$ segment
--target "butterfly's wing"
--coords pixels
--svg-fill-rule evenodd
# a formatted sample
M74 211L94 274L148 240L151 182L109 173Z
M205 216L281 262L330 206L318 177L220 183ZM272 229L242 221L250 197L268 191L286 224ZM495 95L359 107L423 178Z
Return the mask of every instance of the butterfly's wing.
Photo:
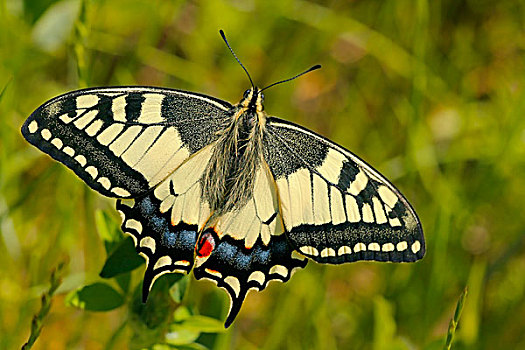
M147 264L143 287L143 300L145 300L156 278L167 272L189 273L195 263L194 274L197 279L206 278L213 281L226 290L231 299L230 311L225 326L230 325L238 313L247 294L250 289L263 290L271 280L287 281L295 269L306 266L306 258L293 256L294 252L285 235L276 190L276 185L267 165L262 163L256 174L254 185L254 196L241 208L213 217L207 200L202 194L201 178L207 166L216 143L212 143L194 154L186 160L151 192L144 196L133 199L122 199L117 202L117 208L123 217L122 230L134 238L137 251L146 258Z
M425 251L425 244L421 225L415 212L403 195L385 178L362 160L347 150L305 128L276 118L269 118L267 122L264 149L264 156L276 180L286 234L292 246L307 257L318 262L337 264L361 260L368 260L402 262L410 262L423 258Z
M194 260L194 252L198 230L197 225L189 225L182 222L175 226L171 225L169 213L159 213L160 202L151 192L142 197L134 199L117 199L117 208L122 218L122 230L133 237L137 252L146 259L146 268L143 283L142 299L145 303L155 280L163 274L171 272L187 273L191 270Z
M226 290L231 300L229 313L225 323L226 328L230 325L237 315L247 294L251 289L259 291L263 290L271 280L287 282L295 270L306 266L307 260L303 257L296 255L293 248L284 234L284 229L280 211L276 185L266 163L262 160L255 177L253 197L241 207L221 215L210 220L197 245L196 266L193 273L197 279L205 278L214 281L220 287Z
M201 172L209 158L211 146L217 137L217 132L229 117L230 104L207 96L177 90L148 87L114 87L89 89L72 92L55 98L42 105L27 119L22 128L23 135L29 142L69 167L92 188L107 196L123 198L116 203L123 217L122 229L133 237L137 251L148 260L143 288L145 301L155 278L166 272L189 272L193 266L195 246L199 224L207 219L206 204L200 205L200 185L193 176L195 171Z
M122 230L131 235L134 239L137 252L146 258L147 264L143 285L143 300L145 301L156 278L167 272L173 272L188 273L194 265L194 255L198 234L202 230L210 215L210 209L207 201L203 198L200 179L209 161L214 142L192 155L186 160L152 191L141 197L133 199L121 199L117 201L117 208L122 217Z
M124 198L133 198L144 194L163 180L187 158L218 138L216 133L228 117L228 111L232 107L229 103L203 95L178 90L148 87L115 87L111 88L93 88L71 92L57 97L45 103L32 113L22 127L22 133L29 142L70 168L92 188L106 196Z

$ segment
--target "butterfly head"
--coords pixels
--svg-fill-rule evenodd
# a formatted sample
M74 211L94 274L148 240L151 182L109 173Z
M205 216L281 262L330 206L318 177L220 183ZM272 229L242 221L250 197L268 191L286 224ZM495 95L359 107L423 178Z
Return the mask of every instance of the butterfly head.
M251 113L262 112L264 109L263 103L264 101L264 95L261 90L256 87L253 87L248 89L244 92L243 96L239 104L242 108L246 109L247 112L253 112Z
M287 79L276 82L260 89L255 86L251 77L244 65L241 62L229 44L223 31L219 30L221 36L227 46L234 57L245 72L253 88L247 89L244 93L244 95L239 104L241 108L239 115L243 114L245 111L249 115L252 122L255 121L255 116L259 113L258 120L266 120L262 114L264 110L263 102L264 100L264 96L263 91L273 86L293 80L307 73L321 68L321 65L315 65L305 71ZM251 124L255 126L255 123Z

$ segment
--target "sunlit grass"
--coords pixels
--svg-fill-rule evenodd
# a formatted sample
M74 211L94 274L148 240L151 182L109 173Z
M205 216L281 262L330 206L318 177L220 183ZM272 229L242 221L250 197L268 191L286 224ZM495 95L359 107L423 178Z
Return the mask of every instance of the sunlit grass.
M258 85L266 85L319 63L324 68L266 92L266 112L309 127L352 150L394 181L415 207L421 219L427 241L427 257L415 264L358 263L333 267L311 263L285 284L271 284L265 292L250 294L233 328L221 334L201 334L195 341L212 349L305 349L347 348L370 349L442 349L461 291L468 285L469 291L451 349L522 348L525 311L525 251L523 203L525 196L525 63L522 37L525 6L516 1L480 2L405 0L341 2L297 1L220 1L198 2L130 0L102 1L1 1L0 5L0 348L20 348L30 336L32 317L40 311L40 297L49 287L49 273L65 254L70 258L69 274L56 294L34 349L127 348L133 341L134 329L126 307L98 314L65 306L65 295L81 287L103 281L99 275L106 259L105 245L97 230L97 208L117 219L113 202L94 193L70 172L27 144L19 132L22 122L39 105L57 94L87 86L126 85L157 85L202 92L236 103L249 82L217 34L221 28ZM227 296L211 283L190 280L181 310L223 320L227 311ZM142 267L131 273L131 286L141 283ZM107 282L120 291L118 282Z
M22 346L22 350L30 350L38 338L42 330L44 320L48 314L52 305L51 300L56 291L62 282L62 276L64 272L64 268L66 264L63 262L56 267L51 274L50 279L50 285L48 290L42 295L41 300L41 306L39 311L33 318L31 322L31 328L29 338L27 342Z
M452 346L453 339L460 320L461 314L463 310L464 304L466 300L468 292L467 287L459 297L454 315L450 322L445 343L444 348L446 350L450 350Z

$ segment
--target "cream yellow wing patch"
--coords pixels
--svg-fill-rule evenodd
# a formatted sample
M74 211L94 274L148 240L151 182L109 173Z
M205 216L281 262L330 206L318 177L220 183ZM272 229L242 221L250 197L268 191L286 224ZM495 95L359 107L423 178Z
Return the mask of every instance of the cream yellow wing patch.
M208 203L202 194L201 178L208 164L211 157L214 144L207 146L190 157L167 178L155 188L154 195L160 202L160 212L165 213L170 212L171 222L173 226L183 222L189 225L197 225L200 231L210 216L210 208Z
M132 198L144 195L161 182L191 155L218 139L217 131L229 117L228 111L233 107L228 103L197 94L175 90L145 87L115 87L86 89L68 93L48 101L32 113L22 128L22 133L28 141L70 168L93 189L108 197Z
M403 220L408 226L416 223L411 214L400 218L394 209L402 197L394 187L377 172L351 153L334 144L312 144L310 149L298 150L291 147L286 150L287 143L299 143L306 148L309 142L320 141L306 137L315 135L300 134L300 138L275 134L276 144L283 148L275 157L275 164L270 164L275 177L282 209L283 220L287 231L302 225L334 225L363 222L381 225L386 224L393 228L402 225ZM280 124L279 127L285 126L291 133L304 132L295 126Z
M319 262L336 264L359 260L400 261L414 261L424 256L424 239L420 223L414 211L406 199L391 183L375 170L355 155L336 144L294 124L271 118L266 123L267 131L264 148L264 156L275 179L286 234L295 249L310 258ZM414 246L413 250L405 248Z
M244 206L224 214L215 219L207 225L214 228L220 238L227 235L237 240L244 239L246 248L251 248L260 237L264 245L268 245L272 236L281 235L284 231L282 217L279 208L279 203L276 185L266 163L261 160L261 164L256 172L254 184L253 195Z

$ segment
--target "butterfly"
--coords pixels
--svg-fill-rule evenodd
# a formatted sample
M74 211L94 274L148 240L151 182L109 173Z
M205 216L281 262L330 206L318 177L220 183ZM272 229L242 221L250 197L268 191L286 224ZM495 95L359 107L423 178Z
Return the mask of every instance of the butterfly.
M71 169L90 187L104 196L117 198L116 207L122 218L122 230L133 238L137 252L146 258L147 264L143 285L144 303L156 278L165 273L188 273L192 270L197 279L210 279L227 292L231 300L225 327L229 327L239 312L249 290L261 291L273 280L287 282L296 270L304 268L310 259L319 263L339 264L361 260L412 262L424 257L425 245L421 224L414 210L402 194L376 170L348 150L306 128L269 115L263 110L264 90L255 87L248 73L252 85L236 105L202 94L173 89L141 86L92 88L70 92L49 100L34 111L22 126L22 134L30 143ZM221 31L224 40L239 63L238 59Z

